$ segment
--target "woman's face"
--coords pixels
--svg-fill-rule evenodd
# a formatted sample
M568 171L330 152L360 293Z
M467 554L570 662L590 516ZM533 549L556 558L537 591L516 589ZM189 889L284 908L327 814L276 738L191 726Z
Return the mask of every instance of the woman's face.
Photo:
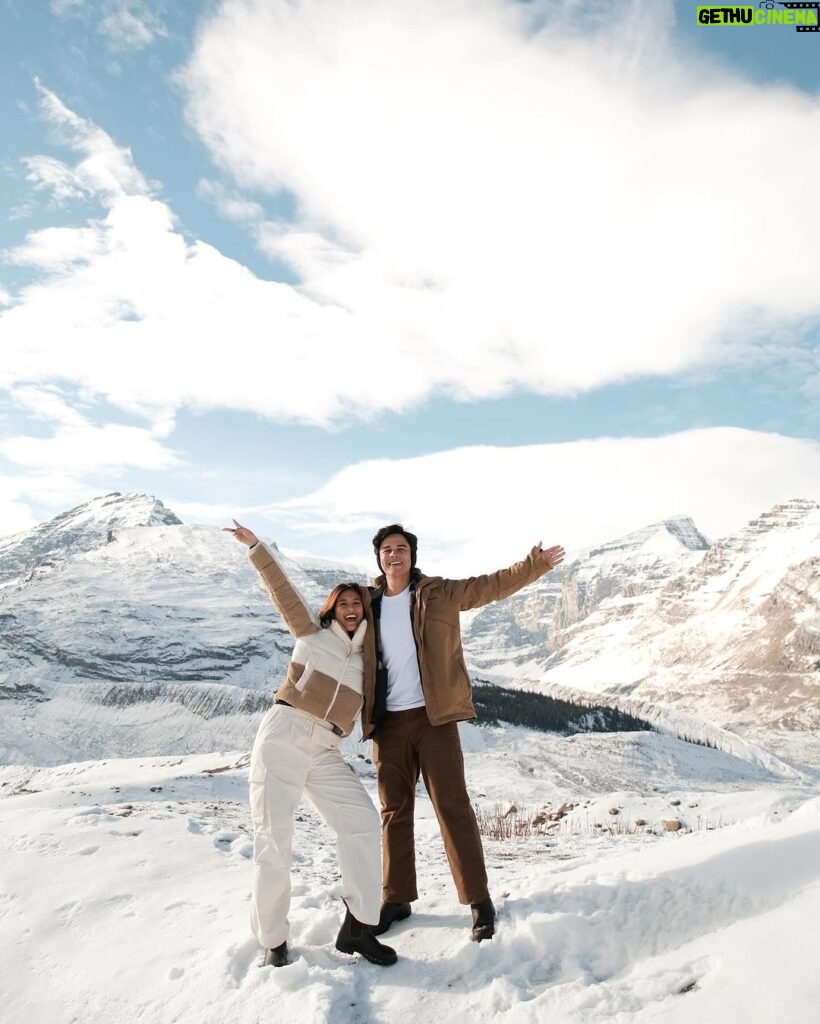
M364 617L364 607L360 596L356 591L348 589L343 591L339 596L334 607L334 617L344 629L351 633L355 631Z

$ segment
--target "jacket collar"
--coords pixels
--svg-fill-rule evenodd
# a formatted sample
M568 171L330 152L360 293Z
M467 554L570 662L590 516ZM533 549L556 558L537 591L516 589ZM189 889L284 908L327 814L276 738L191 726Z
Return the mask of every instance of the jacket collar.
M328 628L336 637L349 646L353 650L362 650L364 637L367 627L367 620L363 618L352 637L350 637L345 629L337 620L333 619Z
M386 580L383 573L373 581L373 588L375 588L375 592L372 596L380 598L383 596L386 584ZM425 578L424 574L417 568L412 568L410 576L410 587L411 591L415 590L416 584L420 581Z

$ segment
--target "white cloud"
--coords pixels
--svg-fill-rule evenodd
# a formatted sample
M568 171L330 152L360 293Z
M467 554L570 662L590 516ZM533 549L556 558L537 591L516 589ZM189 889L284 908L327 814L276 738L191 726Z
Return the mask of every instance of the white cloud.
M11 437L0 442L0 454L18 465L39 470L64 470L69 473L89 473L101 470L120 470L130 467L145 469L167 469L177 464L177 458L141 428L112 424L97 426L88 424L78 427L60 426L50 438L24 436Z
M292 286L261 280L205 243L189 243L176 228L171 209L150 194L150 186L134 166L130 153L95 126L71 113L54 94L42 89L44 113L83 157L69 172L103 204L104 216L79 228L54 228L31 232L24 243L5 255L8 260L38 268L52 275L22 290L15 304L0 315L5 346L0 388L35 382L70 382L124 409L156 419L181 407L246 409L270 417L325 424L344 408L351 417L397 404L392 392L379 397L373 369L358 353L376 351L384 336L381 323L364 324L345 307L313 299ZM425 394L422 376L411 370L402 386L399 403Z
M95 228L46 228L30 234L24 244L5 253L5 260L20 266L35 267L47 272L70 271L95 257L103 254L105 250L104 239L101 232Z
M297 3L226 0L200 34L186 77L190 116L217 161L249 187L292 192L301 213L299 223L279 225L262 243L295 266L307 295L348 310L360 331L360 345L400 359L407 376L392 392L398 408L435 389L475 398L519 387L544 393L568 393L643 374L673 374L695 365L739 358L777 330L799 326L820 311L811 273L820 255L820 202L813 184L820 166L820 100L786 87L763 87L685 63L665 47L670 5L640 5L640 19L623 5L597 5L598 36L573 36L565 23L543 25L544 5L514 5L488 0L427 0L365 4L355 0ZM786 165L793 169L787 202L773 185ZM621 19L608 23L602 14L614 6Z
M17 533L30 529L38 524L30 506L24 501L20 500L19 481L15 478L0 474L0 537Z
M27 386L16 389L11 396L13 403L20 409L35 419L58 423L62 426L77 429L86 426L87 422L77 409L68 404L60 393L56 389Z
M240 195L231 192L220 183L209 179L200 179L197 185L197 195L213 205L222 218L241 224L253 224L259 222L264 216L264 209L260 204L244 198Z
M163 499L165 504L187 524L206 525L221 527L230 527L234 518L241 522L246 520L250 522L255 520L264 511L257 505L244 505L240 503L203 502L177 499L171 497Z
M286 3L230 0L203 26L186 76L191 116L216 157L245 185L292 191L299 213L295 222L252 222L263 250L293 266L299 286L261 280L205 243L188 241L124 147L42 89L43 113L79 156L74 164L31 158L28 171L57 198L96 196L105 214L78 227L35 231L7 257L40 269L47 275L20 292L0 316L4 348L0 387L29 382L71 382L125 409L153 418L183 408L248 410L270 418L317 423L407 409L438 393L471 400L521 390L567 394L642 375L672 374L723 360L790 358L792 344L820 307L812 271L819 254L820 99L783 87L764 88L689 67L666 51L652 53L643 43L651 27L623 18L612 28L596 5L597 36L579 39L562 24L536 28L530 18L553 8L480 0ZM212 199L237 218L257 218L256 206L223 188L211 187ZM782 167L789 166L788 196L781 185Z
M514 561L538 541L563 544L570 554L675 515L690 515L711 540L735 531L756 515L781 501L800 496L820 501L820 443L740 429L716 428L689 431L658 438L609 438L511 448L482 447L464 448L411 459L368 460L345 468L314 494L270 506L266 518L280 534L286 526L288 543L304 545L324 554L359 559L369 550L369 539L379 526L398 520L420 536L420 566L426 571L458 576L493 570Z
M109 48L115 51L130 51L143 49L160 37L167 36L168 32L156 8L156 0L152 4L145 0L52 0L51 8L56 17L81 17L95 24L97 30L104 38Z
M67 201L82 198L88 193L88 189L83 186L76 173L63 162L46 155L24 157L22 162L27 168L26 180L32 184L36 190L46 190L50 192L56 204L61 205Z
M0 537L32 528L40 522L84 502L114 489L102 475L95 481L84 480L58 470L43 472L17 472L13 475L0 473Z
M63 104L59 97L35 79L35 83L39 96L39 108L42 115L50 124L58 140L68 147L82 154L83 158L73 168L46 157L32 157L26 163L36 184L65 191L73 187L79 193L96 194L105 204L125 195L146 195L150 193L150 185L135 166L129 149L117 145L106 132L90 121L77 115Z
M43 437L23 435L8 437L0 441L0 455L19 466L40 472L60 472L70 475L85 476L103 471L122 471L128 468L163 470L179 465L179 458L144 428L114 423L95 425L86 420L74 410L67 407L48 411L49 420L56 414L60 419L51 437Z
M0 439L0 457L14 466L15 473L0 474L0 536L35 526L34 509L40 517L53 515L111 489L127 472L175 469L182 464L179 456L160 442L170 428L168 422L161 420L151 429L119 423L93 423L79 410L84 401L73 398L71 403L58 389L29 386L14 389L9 396L9 405L33 420L54 425L46 436L19 434Z
M83 10L88 8L89 0L51 0L51 9L53 14L58 17L69 17L77 15Z

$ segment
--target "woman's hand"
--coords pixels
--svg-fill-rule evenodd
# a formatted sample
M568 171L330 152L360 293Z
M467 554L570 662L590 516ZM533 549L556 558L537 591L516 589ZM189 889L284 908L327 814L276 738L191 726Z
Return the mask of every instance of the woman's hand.
M233 519L234 524L234 528L223 528L223 532L230 532L239 541L249 547L251 547L258 543L258 539L252 531L243 526Z

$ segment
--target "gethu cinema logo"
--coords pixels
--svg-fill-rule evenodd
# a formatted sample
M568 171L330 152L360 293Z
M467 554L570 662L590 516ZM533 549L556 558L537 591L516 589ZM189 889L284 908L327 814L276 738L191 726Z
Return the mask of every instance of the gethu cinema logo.
M780 2L776 4L771 0L765 0L756 6L697 6L697 22L702 25L742 26L781 25L794 26L798 32L820 32L820 0L812 2Z

